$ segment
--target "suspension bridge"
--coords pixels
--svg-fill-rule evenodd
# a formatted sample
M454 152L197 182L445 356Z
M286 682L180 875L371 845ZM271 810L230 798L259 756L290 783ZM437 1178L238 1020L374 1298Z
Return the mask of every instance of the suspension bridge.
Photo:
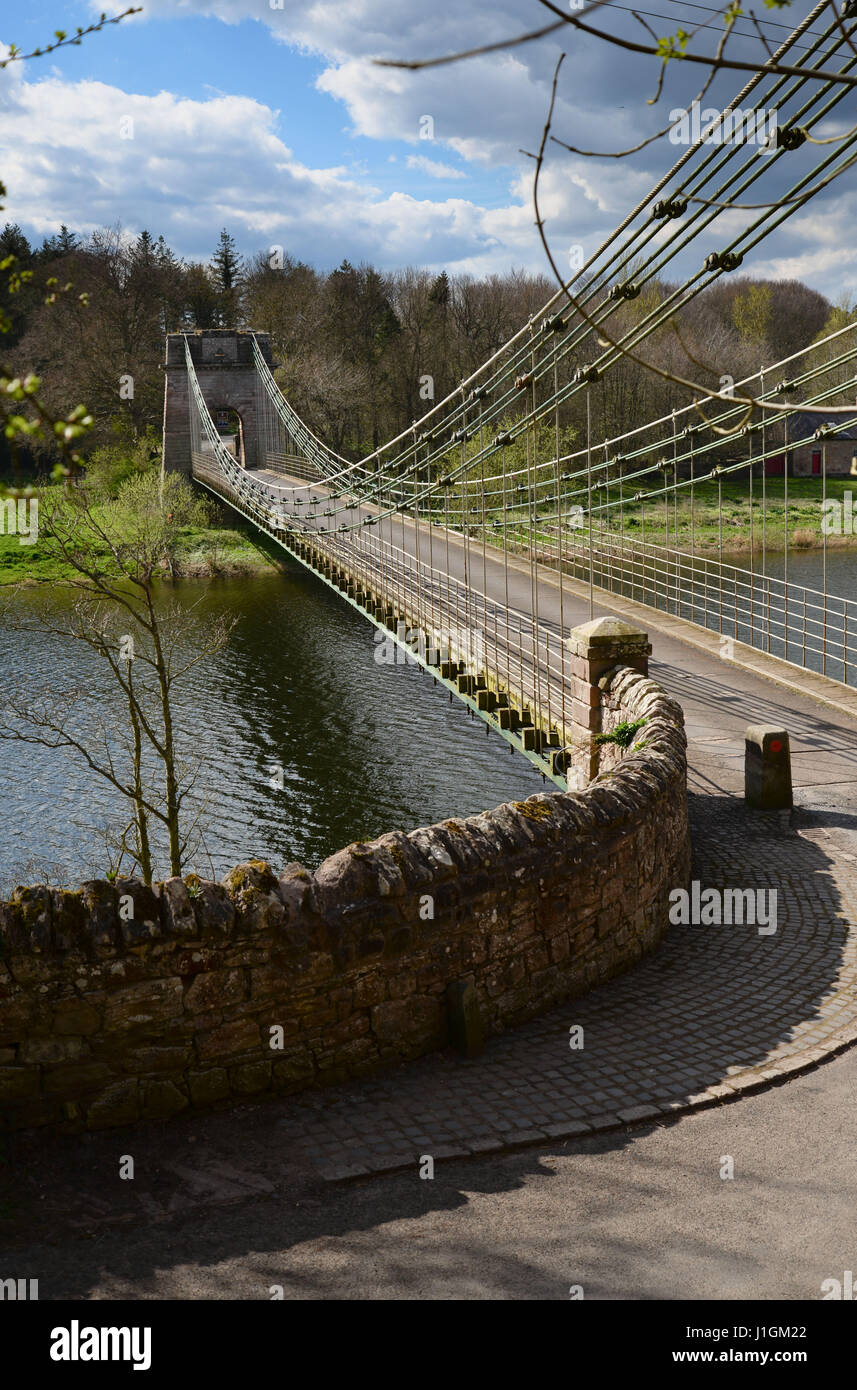
M355 463L330 450L303 422L277 386L268 334L249 330L172 333L167 344L164 467L184 469L333 587L559 787L576 785L574 769L582 712L575 708L574 655L567 640L584 592L591 615L607 594L634 601L853 688L857 683L857 603L828 589L828 536L820 521L828 496L828 447L857 423L857 325L848 325L737 382L728 377L728 363L705 364L721 381L721 390L685 383L685 404L614 437L597 437L591 423L593 396L623 360L646 364L645 344L681 321L681 311L857 161L857 127L838 133L838 107L852 88L838 79L857 68L857 7L818 4L771 58L800 68L800 75L759 71L540 312L443 400L394 438ZM818 454L820 589L795 582L789 571L789 457L806 448ZM723 534L723 488L738 479L748 482L750 542L746 563L735 563ZM719 523L716 551L697 544L699 493L716 494ZM734 138L738 113L766 120L772 133L763 148ZM563 426L571 399L580 395L586 436L565 452ZM782 510L771 506L768 466L772 452L783 458ZM212 414L234 409L242 422L236 445L223 437Z

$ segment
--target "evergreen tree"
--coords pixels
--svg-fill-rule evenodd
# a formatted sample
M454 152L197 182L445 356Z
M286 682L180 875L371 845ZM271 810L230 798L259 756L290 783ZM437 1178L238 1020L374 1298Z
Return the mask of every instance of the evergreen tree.
M77 248L78 241L78 237L76 233L70 231L66 224L61 224L60 233L57 239L58 251L60 255L68 254Z
M155 244L151 235L145 228L138 237L135 246L135 255L138 260L145 263L151 262L155 256Z
M435 279L429 292L429 299L431 303L442 309L446 309L449 303L450 297L450 285L448 276L446 271L442 271Z
M33 254L28 240L18 224L6 223L0 235L0 263L5 263L6 268L0 279L0 323L4 324L7 345L12 346L17 343L25 330L27 316L38 300L38 293L27 277L32 269Z
M213 278L219 296L218 325L225 328L236 327L239 319L241 291L243 284L243 262L237 250L234 238L224 229L221 234L210 264Z
M0 260L13 254L22 265L31 259L32 251L28 239L18 224L11 224L7 222L0 234Z
M76 233L70 231L66 224L61 224L60 231L58 235L44 239L39 252L40 258L46 260L56 259L65 256L78 249L78 237Z
M172 268L179 264L173 252L166 242L163 234L160 234L155 245L155 253L159 263L164 267Z

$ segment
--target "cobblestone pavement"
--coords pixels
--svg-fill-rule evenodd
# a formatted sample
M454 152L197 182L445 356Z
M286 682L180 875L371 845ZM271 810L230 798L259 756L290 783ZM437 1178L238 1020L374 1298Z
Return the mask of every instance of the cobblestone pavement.
M748 812L737 796L693 794L690 799L695 858L693 876L704 887L777 890L777 932L762 936L754 926L673 926L659 950L625 976L489 1043L480 1058L466 1061L450 1052L434 1054L376 1078L293 1099L277 1128L284 1142L330 1182L415 1165L422 1154L445 1160L598 1131L730 1098L799 1071L857 1039L857 814L812 810L763 815ZM583 1026L584 1049L571 1050L569 1029Z

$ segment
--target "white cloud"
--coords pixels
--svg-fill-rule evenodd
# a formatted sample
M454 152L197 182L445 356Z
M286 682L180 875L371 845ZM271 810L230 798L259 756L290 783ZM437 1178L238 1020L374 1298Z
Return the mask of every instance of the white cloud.
M830 197L825 203L823 217L810 210L795 216L775 248L763 247L763 253L749 264L749 273L771 279L799 279L825 292L832 301L837 302L843 297L857 295L857 252L852 231L857 213L857 193L845 192Z
M162 92L154 96L135 95L101 82L66 82L54 76L31 82L21 70L7 69L0 75L0 111L7 147L3 173L9 192L4 216L43 236L64 223L83 232L121 220L132 233L147 227L186 254L208 258L221 226L228 225L246 251L282 244L295 254L321 266L365 258L387 266L416 262L453 268L462 263L485 270L500 268L508 259L491 226L497 215L466 199L421 200L402 192L386 194L342 165L314 169L299 161L276 132L277 113L249 97L215 96L201 102Z
M406 166L424 173L435 179L444 180L460 180L468 178L466 172L452 165L434 161L424 156L410 155L406 159Z
M232 25L248 19L265 23L277 39L338 60L354 57L412 59L497 40L532 26L532 0L496 0L484 8L446 5L430 6L418 0L336 0L283 0L278 8L264 0L147 0L142 18L167 20L196 14L210 16ZM101 0L88 0L95 16L102 10Z
M274 9L264 0L147 0L143 20L166 20L195 14L216 17L231 25L250 19L266 25L274 39L322 57L327 64L317 80L318 89L343 102L354 133L374 139L420 140L420 116L433 116L437 146L449 145L464 158L488 167L525 164L519 148L537 146L547 111L554 65L563 45L569 50L555 116L555 131L570 134L596 129L605 146L639 139L637 97L647 95L651 72L644 74L638 61L583 35L557 35L541 42L419 72L376 65L377 58L405 61L447 54L506 39L533 28L534 0L475 0L469 5L427 5L424 0L284 0L281 9ZM90 0L93 11L99 10L102 0ZM649 121L652 131L658 127L654 112Z
M113 219L120 208L128 221L186 229L197 251L212 241L212 223L225 218L252 236L277 226L276 239L321 265L348 255L390 265L396 259L494 270L513 262L543 269L531 208L531 163L519 151L536 149L544 126L554 64L562 46L567 50L553 126L554 135L580 147L605 151L630 147L665 123L667 112L691 99L701 82L699 70L670 70L661 104L646 106L656 83L657 65L578 34L560 36L465 62L417 72L376 66L373 58L419 59L497 41L534 27L535 0L473 0L469 5L428 5L422 0L284 0L279 10L266 0L148 0L136 24L197 15L213 16L230 25L249 19L263 24L275 39L323 58L317 88L344 105L352 132L374 140L401 141L415 150L401 165L427 174L449 149L496 181L484 207L464 199L418 199L403 193L386 196L359 180L356 169L311 170L300 164L278 141L274 112L248 98L221 98L223 121L208 129L210 105L162 95L191 122L171 148L164 128L134 181L125 160L106 150L102 161L72 153L91 170L92 196L82 201L65 165L61 171L68 222L84 207L91 223ZM577 158L551 144L543 176L542 203L552 244L595 249L672 163L677 149L661 142L631 160ZM755 274L762 265L801 267L812 283L832 294L839 292L838 268L827 252L831 224L848 247L851 223L830 210L830 195L821 195L801 217L801 235L792 234L789 222L744 265ZM690 274L752 216L731 212L717 219L671 270ZM816 157L807 146L779 164L773 198ZM730 99L745 82L742 73L721 77L705 98L713 104ZM614 8L607 23L637 33L632 15ZM779 22L795 23L808 9L809 0L797 0ZM38 152L41 169L54 171L57 161L48 141ZM186 149L192 129L201 143L199 168ZM432 116L433 140L421 140L421 117ZM203 185L202 173L221 185L217 196ZM228 131L242 99L241 126ZM35 112L35 142L42 142L41 119ZM43 183L42 218L52 205ZM27 204L38 209L39 199L28 190ZM133 104L145 100L121 95L113 99ZM71 100L65 118L78 119ZM824 130L840 128L835 114ZM95 13L104 0L90 0ZM61 219L50 210L51 227Z

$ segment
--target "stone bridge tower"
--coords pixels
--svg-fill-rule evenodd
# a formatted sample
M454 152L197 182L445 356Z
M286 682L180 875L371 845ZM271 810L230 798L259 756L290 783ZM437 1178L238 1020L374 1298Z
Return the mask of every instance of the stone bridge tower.
M261 456L257 454L257 374L253 357L252 330L216 329L191 330L186 333L169 333L166 339L164 415L163 426L163 468L172 471L191 473L189 414L189 387L185 359L185 336L189 341L192 360L205 401L216 424L218 412L235 411L240 421L240 459L248 469L260 466ZM257 332L256 337L266 362L273 368L269 334Z

